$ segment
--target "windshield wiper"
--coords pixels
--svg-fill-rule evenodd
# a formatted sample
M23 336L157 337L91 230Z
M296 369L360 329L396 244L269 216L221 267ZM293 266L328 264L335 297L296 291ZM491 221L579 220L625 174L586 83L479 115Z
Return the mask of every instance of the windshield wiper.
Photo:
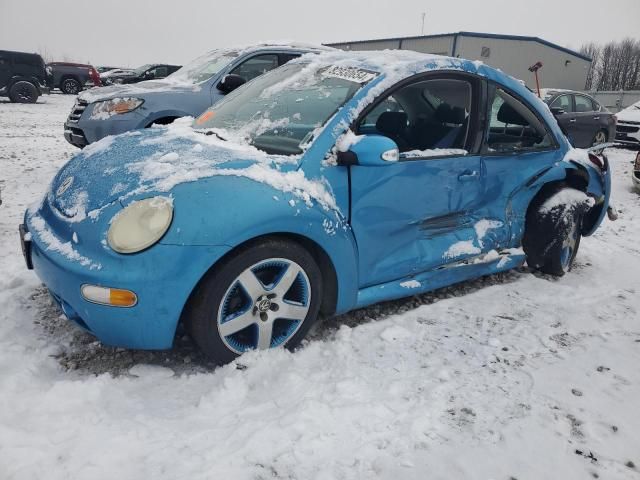
M211 129L212 130L207 130L207 131L203 133L208 136L214 135L219 139L223 141L227 141L227 139L222 137L222 136L215 131Z

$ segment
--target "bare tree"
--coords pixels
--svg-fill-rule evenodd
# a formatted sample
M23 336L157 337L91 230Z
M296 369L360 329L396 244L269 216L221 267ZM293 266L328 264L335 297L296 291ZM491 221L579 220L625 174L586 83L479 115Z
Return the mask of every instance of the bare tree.
M626 90L640 88L640 41L635 39L627 38L619 42L610 42L602 46L592 43L582 45L581 52L593 59L591 66L587 75L586 88L600 90Z

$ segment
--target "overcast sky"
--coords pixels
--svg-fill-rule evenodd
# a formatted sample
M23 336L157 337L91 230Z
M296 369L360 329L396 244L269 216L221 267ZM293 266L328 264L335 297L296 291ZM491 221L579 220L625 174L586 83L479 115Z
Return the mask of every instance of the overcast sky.
M587 41L604 42L630 37L640 38L640 0L445 0L441 1L395 0L323 0L315 2L300 0L239 0L233 1L189 0L0 0L0 49L37 51L53 60L70 60L98 65L135 66L151 62L184 63L211 49L266 40L289 40L309 42L323 42L420 35L422 12L426 12L425 34L468 31L537 36L575 50Z

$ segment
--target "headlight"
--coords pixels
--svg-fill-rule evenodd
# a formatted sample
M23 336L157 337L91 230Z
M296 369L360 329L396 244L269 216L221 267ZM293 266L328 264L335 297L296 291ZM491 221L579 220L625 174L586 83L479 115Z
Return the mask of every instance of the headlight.
M113 217L108 233L108 244L115 251L121 253L134 253L144 250L159 241L169 228L173 215L172 199L165 197L153 197L132 203Z
M113 115L126 113L132 111L141 106L145 102L142 99L125 97L119 98L121 97L103 101L97 102L94 104L91 116L92 119L104 119Z

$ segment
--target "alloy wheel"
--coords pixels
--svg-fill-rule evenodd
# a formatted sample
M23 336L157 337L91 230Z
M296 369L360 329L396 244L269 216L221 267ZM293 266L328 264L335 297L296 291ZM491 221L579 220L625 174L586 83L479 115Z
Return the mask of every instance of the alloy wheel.
M309 278L302 267L292 260L281 258L270 258L257 263L243 271L231 284L224 295L217 316L217 326L219 335L226 347L238 354L254 349L265 349L277 347L284 344L296 333L303 323L309 311L311 296L311 290Z

